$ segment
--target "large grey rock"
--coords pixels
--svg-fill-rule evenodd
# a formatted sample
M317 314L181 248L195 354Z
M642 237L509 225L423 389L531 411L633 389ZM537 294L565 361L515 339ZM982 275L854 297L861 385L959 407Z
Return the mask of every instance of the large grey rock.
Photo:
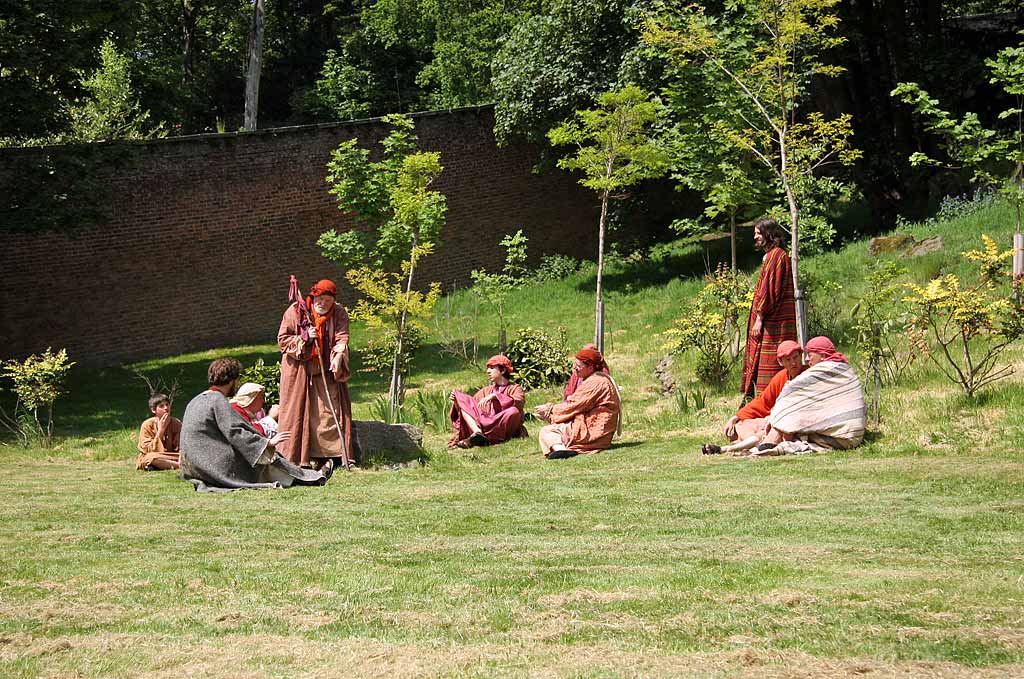
M388 424L377 421L363 421L353 420L353 432L356 439L361 461L384 458L392 460L406 460L418 457L422 452L423 433L421 428L408 424Z
M917 242L909 249L904 253L903 257L908 258L921 256L933 252L937 252L942 250L944 245L942 236L933 236Z

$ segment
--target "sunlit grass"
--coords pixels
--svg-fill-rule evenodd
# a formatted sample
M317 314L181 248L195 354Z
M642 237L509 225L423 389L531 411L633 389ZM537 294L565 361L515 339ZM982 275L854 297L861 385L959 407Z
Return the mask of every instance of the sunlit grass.
M215 356L234 355L246 362L276 357L275 344L225 348L96 371L74 370L68 397L58 402L59 444L53 451L0 446L5 479L0 521L0 677L664 676L1019 676L1024 673L1024 387L1019 374L969 401L924 362L904 384L883 391L881 426L855 451L756 461L698 456L700 442L720 438L719 427L739 402L733 390L709 391L706 409L681 413L673 397L661 396L652 369L664 352L660 336L687 298L698 290L708 247L712 266L726 251L714 244L679 244L667 260L611 262L607 303L609 361L624 392L626 432L610 452L559 462L543 461L532 437L493 447L451 451L437 425L426 426L427 465L340 473L327 487L205 496L168 473L136 473L133 437L145 413L145 386L132 371L179 381L184 399L204 388L206 364ZM591 339L593 273L588 270L565 280L525 287L510 310L511 327L565 327L573 345ZM1005 210L996 207L959 222L915 231L919 238L938 230L946 240L945 251L907 262L914 276L959 268L959 252L974 246L980 232L1006 236ZM483 370L443 355L433 328L409 383L410 392L481 386ZM844 284L834 304L841 315L863 289L866 243L805 260L808 268ZM450 300L481 344L481 359L496 349L497 322L464 290ZM373 398L385 389L382 376L356 371L352 386L357 417L366 417ZM694 383L690 358L683 356L674 369L684 388ZM557 387L529 393L530 405L559 397ZM365 347L366 328L353 325L353 347ZM1007 360L1024 370L1024 351L1017 347Z

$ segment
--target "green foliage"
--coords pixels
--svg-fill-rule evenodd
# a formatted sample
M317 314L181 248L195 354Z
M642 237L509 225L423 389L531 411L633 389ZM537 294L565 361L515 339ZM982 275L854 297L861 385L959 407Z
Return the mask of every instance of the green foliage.
M451 427L450 413L452 409L448 390L434 390L420 390L415 392L407 402L406 407L411 407L416 413L421 423L425 426L433 427L437 432L447 432Z
M1009 345L1024 335L1024 306L1012 298L1008 275L1001 282L985 276L993 260L1000 261L1006 258L996 250L989 256L971 257L965 252L964 257L979 264L979 282L965 286L957 275L949 274L933 279L925 286L907 284L908 294L903 300L909 305L912 325L922 336L922 348L926 348L929 359L938 366L949 380L961 386L967 398L973 398L979 389L1012 373L1012 366L998 364L999 357ZM986 245L995 246L990 238Z
M682 314L664 334L667 341L663 347L674 353L696 352L696 375L702 383L718 387L725 384L732 369L740 358L739 352L729 351L733 344L737 321L745 312L749 312L753 291L748 280L723 265L719 265L715 272L706 277L706 283L703 289L683 307Z
M580 184L604 194L633 185L642 180L660 176L668 165L668 153L651 135L662 116L662 109L649 93L636 86L627 86L619 90L603 93L598 98L598 108L577 111L575 118L564 122L547 133L553 146L571 145L576 147L576 154L559 159L558 166L564 169L583 172Z
M840 296L843 287L841 283L805 271L802 280L807 303L808 337L824 335L838 342L842 339L842 318L839 312L842 307Z
M567 383L572 371L572 351L567 342L565 328L559 326L557 339L543 330L527 327L519 330L509 343L506 354L515 368L514 380L526 390Z
M938 136L949 162L941 161L917 151L910 156L911 165L918 166L946 167L956 169L967 167L973 171L972 181L983 186L994 187L1016 207L1018 232L1022 227L1022 208L1024 204L1024 41L1017 46L1004 49L993 59L985 60L992 73L991 83L1002 87L1005 92L1014 99L1016 105L999 113L996 119L1016 121L1013 127L1004 130L985 126L977 113L967 112L959 119L940 107L939 102L915 82L902 82L892 91L891 95L912 107L916 115L923 119L926 130Z
M101 66L87 77L83 76L82 87L90 94L85 100L70 107L69 112L73 139L84 141L95 141L119 139L139 139L153 136L157 131L143 131L150 112L142 110L131 84L130 63L127 57L119 53L113 41L107 37L99 48Z
M702 91L712 102L708 122L712 128L712 158L726 158L723 177L727 179L744 170L746 161L756 162L773 175L780 194L785 196L791 229L796 234L808 208L820 200L820 196L834 191L835 179L828 179L822 187L822 173L832 165L850 165L862 154L851 146L851 116L844 114L828 120L818 111L803 112L813 78L837 76L844 69L826 62L824 56L846 41L835 33L840 20L834 10L839 0L742 0L727 4L719 15L712 14L702 6L674 0L663 3L657 15L646 22L644 39L670 62L676 81L675 91L691 91L678 81L696 74L699 81L717 85ZM762 193L760 181L752 177L712 199L727 207ZM802 235L810 242L827 243L833 232L821 223L823 211L819 209L811 231ZM692 181L702 184L704 175L698 172ZM683 141L692 143L693 135L683 135ZM743 153L737 157L730 147ZM686 105L682 114L694 107Z
M371 418L377 421L383 422L387 424L397 424L405 421L405 409L403 404L392 405L386 396L382 395L378 395L371 404L369 409Z
M280 392L281 362L266 364L262 358L258 358L254 364L244 369L240 375L240 379L243 383L252 382L263 386L267 405L279 404Z
M361 372L374 373L387 376L391 371L397 347L397 331L392 328L386 328L368 340L366 347L361 353L362 363ZM401 375L408 375L415 365L415 357L422 344L424 332L418 323L410 323L406 328L403 340L403 350L399 365Z
M351 268L347 275L349 282L368 298L358 300L353 315L377 326L388 323L394 328L394 351L389 401L395 407L401 400L403 377L408 364L403 356L408 317L414 318L427 316L440 294L440 283L431 283L427 294L414 290L414 274L419 259L432 253L444 222L447 207L445 196L429 187L442 170L439 152L416 152L417 141L412 120L403 115L391 115L383 118L392 128L381 144L384 159L369 163L369 151L358 147L355 139L341 142L328 164L328 181L341 209L353 213L357 223L371 233L371 244L364 243L362 230L353 230L341 235L332 230L321 235L318 243L324 256Z
M518 138L537 143L544 140L549 129L575 111L591 104L601 93L625 84L647 82L652 79L644 72L647 66L639 49L639 32L636 28L651 5L647 0L551 0L541 11L520 21L507 35L493 59L493 93L495 103L495 135L501 145Z
M683 415L687 415L704 410L707 406L708 400L708 392L698 387L690 390L685 391L681 389L677 390L674 395L679 413Z
M499 352L505 351L506 319L505 312L506 304L516 289L524 283L526 272L527 246L528 239L519 229L515 234L506 235L499 243L507 251L502 273L489 273L483 270L472 270L471 275L473 282L472 290L482 301L493 308L498 318L499 328Z
M546 255L542 256L540 264L534 274L534 279L538 281L556 281L561 280L578 272L580 268L580 260L569 256L568 255Z
M49 346L41 355L34 354L21 361L10 359L2 363L3 376L12 383L16 401L10 413L0 407L0 425L12 433L27 447L34 438L39 438L45 447L51 447L53 438L53 411L55 400L66 392L65 383L68 371L76 363L69 361L66 348L54 354Z
M868 374L877 375L881 386L892 386L900 382L909 367L916 359L916 342L908 339L908 327L910 323L907 310L901 302L902 292L906 289L903 279L909 271L893 260L881 260L871 266L866 277L867 284L864 292L851 311L853 339L859 354L868 363Z

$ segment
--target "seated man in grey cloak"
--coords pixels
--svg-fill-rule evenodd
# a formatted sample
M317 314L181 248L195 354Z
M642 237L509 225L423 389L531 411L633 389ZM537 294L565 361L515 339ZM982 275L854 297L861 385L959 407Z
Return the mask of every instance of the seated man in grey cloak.
M261 434L232 408L228 399L236 393L242 366L235 358L213 360L208 369L209 389L194 397L185 408L180 438L181 462L181 478L191 481L197 490L205 492L288 487L292 485L324 485L329 475L291 464L277 453L276 446L291 435L287 432L280 432L269 439Z

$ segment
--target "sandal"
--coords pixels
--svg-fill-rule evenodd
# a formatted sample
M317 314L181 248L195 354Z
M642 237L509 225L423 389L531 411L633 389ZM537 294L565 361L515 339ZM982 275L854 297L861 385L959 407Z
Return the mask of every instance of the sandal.
M475 432L470 436L468 440L471 445L480 446L486 446L490 444L489 440L480 432Z
M461 449L468 449L472 447L472 443L470 438L460 440L455 443L455 446Z
M701 448L701 455L712 455L721 454L722 452L721 446L714 444L703 444Z

